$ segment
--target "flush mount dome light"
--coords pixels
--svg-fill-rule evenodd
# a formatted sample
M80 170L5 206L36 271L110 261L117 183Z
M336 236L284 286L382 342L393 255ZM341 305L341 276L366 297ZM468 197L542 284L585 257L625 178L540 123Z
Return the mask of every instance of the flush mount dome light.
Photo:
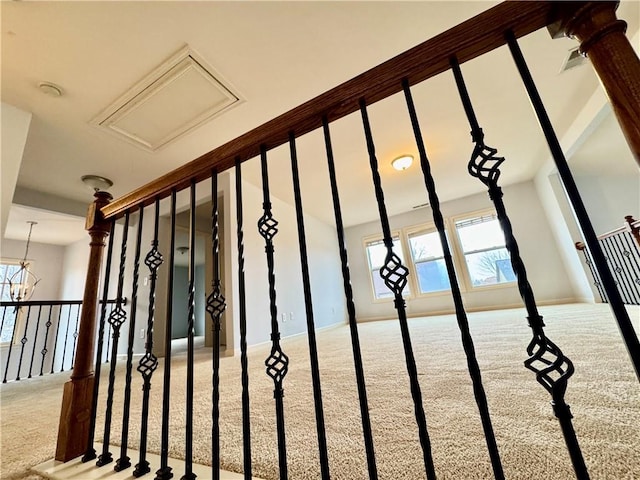
M93 192L106 191L112 186L113 186L113 182L109 179L101 176L93 175L85 175L81 177L82 182L90 188Z
M410 167L413 161L413 156L411 155L403 155L399 157L398 157L391 162L393 167L394 168L399 171L405 170Z
M62 96L63 92L62 88L50 82L40 82L38 87L44 94L55 97L59 97Z

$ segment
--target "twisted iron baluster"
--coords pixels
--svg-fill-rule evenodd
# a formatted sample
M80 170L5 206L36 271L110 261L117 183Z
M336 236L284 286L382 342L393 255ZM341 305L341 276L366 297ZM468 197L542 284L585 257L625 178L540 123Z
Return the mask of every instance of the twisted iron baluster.
M56 327L56 332L54 344L54 349L52 357L51 368L50 374L54 374L55 360L57 349L59 333L61 320L62 310L62 305L58 306L58 311Z
M67 319L63 349L63 354L62 358L61 371L64 371L64 366L67 350L67 346L69 334L69 330L71 319L71 306L69 303L67 306Z
M273 238L278 232L277 227L278 223L272 215L269 189L266 148L263 144L261 148L261 160L264 214L258 221L258 231L265 241L265 249L267 260L271 322L271 336L272 346L270 354L265 361L266 373L274 381L274 395L276 406L276 413L280 477L281 480L287 480L288 476L287 467L283 396L284 398L283 381L288 371L289 359L280 346L280 335L277 316L274 263L274 253Z
M398 313L406 364L410 382L410 386L420 441L423 453L423 459L427 478L432 480L436 478L432 455L431 446L423 404L422 397L407 319L405 302L403 296L403 291L407 283L409 272L393 249L393 240L387 214L375 150L373 138L368 117L365 99L360 99L360 107L369 157L372 176L383 234L383 240L387 251L384 263L380 270L380 275L383 279L385 284L394 295L394 305Z
M170 399L171 361L171 341L173 306L174 270L175 262L175 241L176 219L176 191L174 188L171 192L170 233L170 241L168 273L168 294L166 300L165 335L165 350L164 365L162 418L161 433L160 469L156 471L156 475L155 480L168 480L173 477L172 468L168 465L169 445L169 421Z
M591 253L602 282L611 309L614 314L637 376L640 381L640 341L629 316L608 266L601 247L586 210L559 142L517 42L512 32L507 32L506 37L513 57L541 126L564 187L578 221L587 245Z
M249 390L249 384L247 350L247 345L246 336L247 332L246 323L246 304L244 263L243 218L242 179L240 158L235 159L236 194L237 238L238 260L238 287L239 309L241 363L242 401L243 441L243 460L244 480L252 480L251 447L250 413Z
M40 323L42 310L42 306L39 306L39 307L36 326L35 333L32 350L32 354L31 358L29 371L28 376L28 378L32 378L32 374L33 364L35 356L36 347ZM75 344L74 346L74 352L75 350Z
M336 227L344 289L354 361L354 365L357 383L359 403L367 462L368 473L370 480L377 480L378 477L368 403L359 337L353 291L351 284L349 267L339 195L336 176L334 159L328 120L326 116L322 118L325 145Z
M156 199L155 204L154 229L154 235L151 244L151 249L146 256L144 262L150 271L150 287L146 335L145 352L137 367L137 371L141 374L143 381L143 395L141 419L141 426L139 455L139 460L134 470L133 475L139 477L151 471L149 463L146 459L148 422L149 412L149 401L151 385L151 378L158 365L158 359L153 353L153 330L155 310L155 298L157 275L157 271L164 261L162 255L158 249L159 211L159 199Z
M572 416L569 406L564 400L569 378L574 374L574 367L572 363L554 343L545 335L543 317L539 314L532 289L527 277L525 266L520 255L519 248L502 198L503 194L498 182L501 173L499 167L505 161L504 157L497 156L497 149L487 146L484 142L484 134L478 123L456 58L451 58L451 65L463 105L471 126L471 133L475 146L468 165L469 174L478 179L488 188L489 196L493 202L505 239L505 245L511 257L512 266L517 278L518 289L523 300L528 314L528 321L534 335L526 350L530 356L524 363L525 367L535 373L537 381L551 394L554 412L560 423L577 478L583 480L590 479L571 420Z
M113 461L112 455L109 451L110 432L112 417L113 402L115 382L115 373L117 361L117 350L121 327L126 320L126 313L122 306L124 278L125 272L127 241L130 215L128 210L125 215L125 219L121 244L121 250L116 302L116 307L112 310L108 320L109 324L113 327L113 341L111 347L111 359L109 375L109 383L107 393L107 406L105 416L105 425L103 439L103 450L96 463L97 466L103 466Z
M473 384L474 394L481 418L487 446L495 479L500 480L504 479L504 473L492 424L487 400L482 381L480 369L476 356L474 344L472 339L452 256L447 239L444 219L440 208L440 204L420 128L408 80L404 79L402 83L417 146L419 151L422 170L435 224L439 234L456 313L457 320L467 361L468 370Z
M80 310L81 306L79 304L77 307L75 326L74 325L73 341L72 356L71 369L73 369L75 362L75 357L76 347L78 335L78 327L80 315Z
M195 273L196 227L196 203L195 199L196 191L196 182L192 179L190 183L190 226L189 230L190 240L189 250L188 311L187 336L187 371L186 380L185 445L185 472L180 480L193 480L197 477L193 472L193 403L194 381L194 366L195 304Z
M50 328L52 325L51 318L53 305L49 305L49 312L48 319L45 325L46 326L45 337L43 345L43 349L41 351L42 358L40 371L39 376L43 376L44 365L46 356L48 352L47 348L47 344L49 333Z
M298 232L301 266L307 323L307 335L308 339L314 397L314 404L316 420L316 425L321 472L321 479L329 480L330 476L323 407L317 347L310 278L302 201L300 186L297 155L294 132L290 132L289 136L291 164Z
M27 311L27 318L26 316L25 326L22 339L20 341L21 345L21 351L18 364L17 372L16 381L20 381L20 375L21 367L23 359L24 351L26 344L28 341L27 335L30 316L31 310L31 305L29 305ZM18 317L16 315L16 323Z
M127 454L128 446L129 422L130 412L131 390L133 359L133 346L135 338L137 306L138 296L139 273L144 207L140 207L139 212L138 225L134 258L134 262L132 290L127 355L125 379L124 400L122 423L121 445L120 456L114 467L114 471L121 471L131 466L130 458Z
M211 172L212 220L212 250L213 266L212 293L207 297L206 310L210 315L212 322L213 343L212 356L212 417L213 421L212 430L212 480L220 480L220 451L219 408L219 378L220 356L220 340L221 318L226 308L225 298L222 294L219 265L219 231L217 186L218 174L214 168Z
M22 307L18 306L15 310L15 317L14 322L11 339L9 343L9 349L7 355L3 383L7 383L7 378L11 355L15 338L16 333L18 328L18 320L20 312ZM53 374L53 367L51 372Z

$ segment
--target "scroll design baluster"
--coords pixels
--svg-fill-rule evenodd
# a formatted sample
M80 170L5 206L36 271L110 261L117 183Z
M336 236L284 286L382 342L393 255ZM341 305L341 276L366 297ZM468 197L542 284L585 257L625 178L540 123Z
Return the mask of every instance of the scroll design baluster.
M220 460L219 397L220 339L221 319L226 307L225 297L222 295L219 265L219 249L220 243L219 236L218 195L217 191L218 179L218 174L215 169L211 171L212 221L212 248L213 268L212 291L206 302L206 310L211 317L213 338L212 363L212 480L220 480Z
M147 254L144 261L150 272L149 279L150 284L148 313L146 331L145 353L140 360L136 370L141 374L143 381L143 392L139 456L139 460L133 472L134 477L139 477L150 472L150 466L146 458L150 392L152 376L158 366L158 359L153 353L153 331L155 311L155 301L157 273L164 260L158 249L159 211L159 199L155 199L154 234L151 244L151 249Z
M117 361L117 349L121 326L126 322L126 312L122 305L124 280L126 259L127 241L130 216L129 212L126 212L122 238L117 291L116 298L117 302L108 319L109 324L113 327L111 351L111 359L109 375L109 381L107 393L107 406L105 416L105 423L103 439L103 449L101 454L96 462L97 466L103 466L113 461L112 453L109 450L110 434L113 409L113 403L115 383L115 373Z
M247 349L246 300L245 287L244 254L243 211L242 182L242 172L240 159L236 157L235 166L236 214L237 221L238 281L239 318L240 328L241 370L242 396L243 450L243 460L244 480L252 480L251 442L250 413L249 384Z
M273 239L278 232L278 221L273 217L270 199L268 176L266 147L261 146L261 155L262 182L263 192L263 215L258 222L258 231L265 241L265 249L267 260L270 308L271 326L271 336L272 346L270 354L265 361L266 373L274 381L274 397L276 405L276 417L280 476L280 480L287 480L288 476L284 416L284 398L283 382L288 370L289 359L282 349L280 343L280 336L277 313L274 264L274 250Z
M414 405L414 410L419 432L420 443L423 451L423 458L427 479L435 480L436 476L427 424L414 354L408 325L405 301L403 297L403 291L407 284L409 271L397 254L393 250L393 239L391 233L377 161L374 142L367 111L365 99L360 99L360 107L375 192L383 234L383 241L386 248L386 254L384 263L380 269L380 274L386 286L394 294L394 305L397 310L405 356L405 360L410 382L410 388Z
M47 320L45 324L46 329L45 332L45 338L43 343L43 347L40 353L42 354L41 366L39 376L43 376L44 372L44 365L47 353L48 353L47 344L50 328L52 325L51 319L53 307L51 304L49 307L49 312Z
M543 318L539 313L532 288L528 280L526 270L504 203L502 190L498 183L501 172L500 167L506 159L497 155L497 149L485 144L483 131L479 126L457 59L452 56L451 65L462 102L471 127L471 134L474 147L468 166L469 174L483 183L487 188L505 237L505 245L510 254L512 266L517 278L517 285L527 311L527 317L533 336L526 350L529 357L524 363L525 367L535 373L537 381L549 392L552 398L551 402L555 415L559 421L577 478L583 480L590 479L571 419L573 418L569 407L564 398L569 380L574 372L574 366L570 359L564 355L561 349L545 335Z
M615 317L637 377L640 381L640 341L626 309L612 275L592 224L590 220L574 179L538 91L513 32L507 31L505 35L510 50L548 145L569 200L571 204L598 272L611 309ZM631 47L623 35L624 49L630 51ZM632 64L637 66L638 62L636 57ZM594 23L587 22L591 28ZM607 2L596 5L604 6Z

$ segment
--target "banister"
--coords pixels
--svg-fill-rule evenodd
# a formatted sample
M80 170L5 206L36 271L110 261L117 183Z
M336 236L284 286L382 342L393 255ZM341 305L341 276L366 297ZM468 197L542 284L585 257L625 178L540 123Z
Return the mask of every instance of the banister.
M151 204L155 199L168 197L173 189L179 191L189 186L191 180L198 182L210 177L212 169L221 172L234 166L236 158L243 162L258 155L263 145L269 150L286 143L292 130L297 137L321 127L323 118L333 121L359 110L358 101L365 96L368 105L402 91L402 80L406 78L411 86L450 69L450 58L455 55L460 64L473 59L505 44L505 32L511 30L517 39L555 22L589 2L538 1L534 2L506 1L414 47L252 130L247 133L216 148L108 204L101 209L105 219L120 218L127 210Z

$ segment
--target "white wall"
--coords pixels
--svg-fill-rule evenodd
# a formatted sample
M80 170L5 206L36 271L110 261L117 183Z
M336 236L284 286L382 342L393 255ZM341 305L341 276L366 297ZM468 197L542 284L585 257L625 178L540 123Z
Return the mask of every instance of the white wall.
M636 219L640 218L640 172L636 171L636 175L626 175L622 176L612 175L602 172L596 176L576 175L575 180L584 203L594 228L597 234L602 234L620 227L624 224L624 217L632 214Z
M562 262L554 239L532 182L527 182L503 188L504 200L536 299L540 304L576 301L577 297ZM359 320L396 317L396 313L392 300L374 303L370 283L370 277L362 238L381 233L380 222L371 222L345 229L357 316ZM500 308L523 305L516 284L501 287L463 291L462 295L466 308L470 310ZM445 312L454 312L451 295L447 292L426 297L407 299L407 311L409 316L415 316ZM487 208L493 206L487 194L480 194L444 203L440 206L444 216L449 217ZM431 208L424 208L389 218L391 229L397 229L432 222Z

